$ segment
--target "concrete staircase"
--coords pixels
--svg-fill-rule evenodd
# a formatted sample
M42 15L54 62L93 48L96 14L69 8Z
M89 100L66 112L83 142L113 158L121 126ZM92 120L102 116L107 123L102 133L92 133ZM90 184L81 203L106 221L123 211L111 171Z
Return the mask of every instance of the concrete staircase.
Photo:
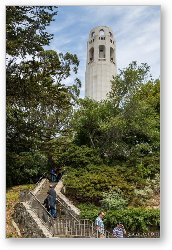
M32 207L36 213L37 213L39 218L43 220L50 229L54 237L67 238L91 238L95 237L95 235L93 223L88 220L80 220L77 215L77 217L76 218L75 213L77 210L76 206L73 214L71 208L75 206L70 204L66 204L68 199L63 195L59 192L62 187L62 182L61 184L60 182L58 187L56 187L57 183L53 183L47 182L42 189L39 190L36 195L32 201ZM52 218L51 216L46 210L43 206L44 199L47 197L47 193L49 189L49 184L52 184L54 187L56 191L57 195L57 218Z

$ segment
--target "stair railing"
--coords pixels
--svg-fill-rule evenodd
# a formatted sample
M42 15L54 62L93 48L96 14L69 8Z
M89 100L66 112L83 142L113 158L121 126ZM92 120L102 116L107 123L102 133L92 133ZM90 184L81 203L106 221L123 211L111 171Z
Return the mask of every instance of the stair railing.
M53 236L54 236L55 232L54 222L54 218L51 215L41 203L34 194L31 191L29 192L30 198L28 202L37 215L40 220L41 218L41 220L43 223Z
M58 218L56 223L56 227L55 231L59 234L64 234L76 237L89 237L98 238L98 234L96 229L94 223L88 219L81 219L75 218L77 217L73 215L63 201L62 203L61 201L57 196L57 203L58 201L57 207L59 210ZM105 238L109 238L113 237L111 232L104 230L104 234ZM66 214L62 215L62 213L63 212ZM62 217L64 216L65 218Z
M27 196L26 196L28 203L32 206L30 207L34 210L38 217L43 223L53 236L57 235L62 235L74 237L81 237L98 238L98 235L93 222L88 219L80 219L75 216L70 210L67 206L65 202L62 202L57 196L57 209L59 209L59 212L57 216L57 219L54 219L51 215L31 191L29 191ZM106 230L104 231L105 237L106 238L111 238L111 233Z
M57 196L57 208L59 208L58 221L56 224L56 231L60 234L66 232L70 235L73 236L82 236L87 237L85 236L91 237L95 237L95 232L93 223L90 220L86 219L80 219L73 215L64 202L62 202ZM64 212L64 215L62 215L62 212ZM60 226L63 224L63 227ZM60 229L61 227L61 231ZM66 218L63 218L64 217Z

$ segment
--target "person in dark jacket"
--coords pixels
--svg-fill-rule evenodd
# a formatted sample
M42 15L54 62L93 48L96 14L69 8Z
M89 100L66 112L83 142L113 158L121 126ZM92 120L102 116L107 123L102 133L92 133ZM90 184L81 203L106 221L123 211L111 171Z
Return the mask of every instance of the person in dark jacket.
M52 195L51 194L49 190L48 193L47 200L49 211L53 218L56 218L57 217L56 212L56 201Z
M50 187L49 192L53 197L56 202L57 195L56 194L56 192L53 185L50 184L49 187Z
M52 182L56 182L57 175L55 169L51 169L50 176L51 174L51 180Z
M53 185L50 184L49 194L53 197L53 201L55 205L54 207L55 209L55 217L57 217L57 209L56 208L57 204L57 200L56 202L57 195Z

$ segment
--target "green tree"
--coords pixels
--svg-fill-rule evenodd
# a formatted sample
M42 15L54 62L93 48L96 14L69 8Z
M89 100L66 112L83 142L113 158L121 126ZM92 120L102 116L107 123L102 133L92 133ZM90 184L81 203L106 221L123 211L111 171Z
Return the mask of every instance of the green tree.
M75 104L79 95L80 82L78 78L67 87L63 81L70 76L71 72L77 73L79 62L77 56L69 53L63 54L59 54L55 51L43 49L45 45L49 45L53 35L46 32L46 28L53 19L57 12L55 7L23 6L8 6L6 10L7 12L7 56L6 71L7 87L6 91L7 95L6 101L7 105L7 168L9 173L7 183L11 183L10 176L14 175L16 170L17 165L13 166L13 158L14 154L19 155L24 152L28 152L32 153L39 150L47 154L49 161L52 161L50 152L51 148L47 151L47 143L54 138L64 133L68 133L69 121L73 111L73 107ZM17 183L21 180L16 178Z
M50 41L53 37L53 35L46 32L46 27L49 26L54 17L57 13L57 7L49 6L6 6L6 46L7 54L13 57L10 61L14 61L16 56L23 57L27 55L35 56L39 51L43 51L43 46L49 45Z
M154 81L150 81L142 86L140 90L132 97L130 101L126 106L124 113L124 118L126 121L127 128L124 135L124 139L127 144L130 145L130 152L129 157L130 165L137 166L137 170L142 178L146 178L152 174L152 176L159 171L160 132L160 83L159 79Z
M151 78L150 71L150 65L149 67L147 63L141 63L141 65L137 65L137 61L134 61L128 65L129 66L121 70L119 70L119 74L115 77L113 78L112 83L112 87L109 96L113 101L114 106L119 108L124 107L127 102L130 101L131 97L138 91L143 84L147 83L147 81Z
M80 102L80 106L74 115L73 126L75 133L75 142L79 145L85 145L96 148L106 164L126 163L127 161L128 166L132 166L135 168L139 165L142 172L145 177L155 170L155 173L159 167L158 163L159 155L159 100L160 102L159 95L160 80L152 80L149 71L149 66L146 64L137 65L136 62L132 62L126 69L120 71L119 75L116 76L112 82L112 91L110 92L108 100L98 102L87 99ZM151 163L153 167L149 167Z

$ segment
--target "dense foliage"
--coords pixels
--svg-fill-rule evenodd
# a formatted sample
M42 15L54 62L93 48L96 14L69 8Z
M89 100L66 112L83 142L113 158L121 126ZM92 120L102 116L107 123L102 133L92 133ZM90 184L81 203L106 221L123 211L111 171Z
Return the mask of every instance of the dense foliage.
M51 148L47 149L47 145L51 140L59 135L67 132L69 125L69 120L72 113L73 107L79 94L80 81L77 77L74 83L67 87L63 82L73 71L76 75L79 62L76 55L73 55L68 52L64 55L51 50L45 50L44 47L49 45L53 35L46 32L46 27L49 26L54 17L57 13L56 7L40 6L6 6L6 15L7 30L6 42L7 46L6 77L6 87L7 131L7 185L12 185L27 182L28 176L33 176L39 172L43 172L48 166L46 161L41 171L39 164L37 166L37 159L33 164L33 171L27 163L29 156L31 159L35 152L41 151L45 159L46 156L52 165ZM26 178L21 177L26 175Z
M81 173L85 167L91 164L101 165L103 162L101 158L98 154L97 150L84 145L80 146L78 146L68 141L66 146L64 144L60 146L55 148L53 152L53 157L54 161L58 162L61 166L71 167L75 169L77 169L81 168Z
M159 231L160 225L160 213L159 209L136 208L133 208L129 207L131 208L116 210L107 210L106 213L104 220L105 225L107 229L112 233L112 229L116 226L117 222L121 221L125 226L126 230L131 233L132 232L142 232L155 231ZM95 221L95 217L96 218L99 211L100 211L100 207L97 207L90 204L80 204L79 207L81 211L81 214L82 218L86 218L92 220L90 221Z
M88 99L85 99L80 102L80 109L75 114L73 121L73 126L75 133L75 143L78 145L85 145L96 148L101 156L108 165L118 162L128 161L128 165L140 166L141 172L143 169L143 175L153 173L153 168L149 171L147 167L149 161L157 166L153 166L156 172L159 167L158 163L159 157L158 153L159 151L159 104L159 91L160 85L159 80L152 81L150 80L146 83L141 82L137 83L137 79L133 78L132 73L137 71L138 66L134 63L121 72L125 75L129 68L130 70L131 78L128 83L128 79L120 80L125 82L126 86L131 85L126 95L124 83L119 88L119 76L115 78L112 86L115 86L112 91L108 100L100 102L93 101ZM148 73L148 67L143 64L143 77L138 72L138 79L146 77ZM124 96L114 94L118 92L118 87L120 90ZM121 89L123 85L123 93Z
M118 221L122 221L124 224L127 230L131 232L139 232L154 231L158 231L160 226L160 213L159 209L154 209L136 208L130 208L123 210L109 211L109 213L107 213L105 222L107 227L109 228L115 226Z
M134 187L131 183L127 182L118 170L109 166L103 165L98 166L92 165L86 166L88 167L78 169L72 168L69 170L68 168L67 174L64 179L64 183L66 187L66 195L70 196L74 200L82 202L91 202L98 205L104 196L103 192L118 191L119 188L125 197L133 194Z
M141 178L134 174L130 168L126 169L126 167L101 165L98 166L94 165L89 165L83 168L67 168L66 173L64 177L64 183L66 187L66 195L68 196L77 203L80 202L86 202L94 204L100 206L104 209L122 209L128 207L126 206L142 207L146 206L148 200L152 198L154 195L158 195L160 192L160 185L159 174L155 175L154 179L147 178L145 179Z
M103 192L102 197L103 195L103 199L99 202L101 202L101 206L103 209L104 210L118 210L123 209L127 207L128 203L127 199L124 199L123 196L122 192L118 187L117 185L116 190L111 190L108 192Z
M120 190L121 194L121 202L127 201L127 205L141 206L145 205L145 200L150 198L156 190L148 184L148 179L153 180L153 178L158 186L159 181L156 177L159 173L160 127L159 123L160 119L160 97L159 93L160 89L160 80L153 80L149 77L149 68L146 63L138 66L134 61L114 79L112 83L112 90L107 100L100 102L87 99L81 100L79 109L75 113L72 121L72 125L74 132L74 144L78 145L79 151L76 146L71 145L67 152L61 155L65 159L70 159L66 165L72 167L68 169L68 174L65 179L68 194L70 193L78 201L100 203L104 194L111 192L111 196L115 195L114 191ZM94 158L87 154L88 160L82 158L84 153L87 148L94 150ZM101 159L101 164L98 159L95 164L95 158ZM77 154L72 153L75 147ZM72 163L74 158L77 164ZM80 163L78 157L83 160Z

